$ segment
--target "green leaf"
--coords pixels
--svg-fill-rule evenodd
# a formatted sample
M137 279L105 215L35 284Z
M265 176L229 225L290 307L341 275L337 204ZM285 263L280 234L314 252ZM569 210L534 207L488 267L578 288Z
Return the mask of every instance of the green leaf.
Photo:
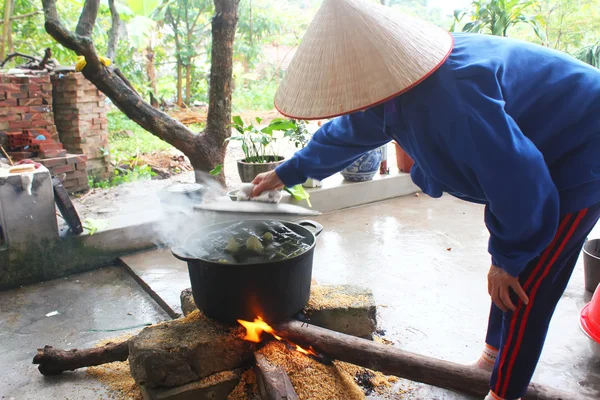
M109 225L108 221L99 219L86 218L88 219L85 219L82 225L84 228L88 230L90 235L93 235L96 231L107 228Z
M212 176L216 176L219 175L222 171L223 170L223 166L224 165L220 164L213 169L208 173Z
M154 10L159 6L160 0L127 0L126 3L133 13L140 16L150 16Z
M304 200L306 200L308 206L312 208L312 205L310 201L310 195L305 189L302 185L297 185L290 188L288 187L284 187L284 191L285 189L295 199L299 201Z
M263 119L259 117L256 117L256 121L259 125L261 123Z
M240 127L243 127L244 125L244 123L241 117L239 116L234 116L233 119L234 124Z

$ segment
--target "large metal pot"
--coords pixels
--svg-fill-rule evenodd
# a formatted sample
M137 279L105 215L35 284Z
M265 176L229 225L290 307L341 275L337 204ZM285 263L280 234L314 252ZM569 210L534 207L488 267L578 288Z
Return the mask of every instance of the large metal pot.
M193 233L187 238L182 247L173 248L172 253L179 259L187 262L194 300L197 306L206 316L224 322L234 322L238 319L251 320L259 316L268 322L275 322L287 319L302 311L309 299L312 274L313 259L316 237L322 230L322 226L314 221L302 221L295 223L283 221L272 221L279 222L305 238L310 247L307 251L296 256L280 261L273 261L257 264L224 264L191 256L192 250L189 246L211 233L227 230L235 222L228 222L212 225ZM249 228L263 221L259 220L243 220L242 224Z

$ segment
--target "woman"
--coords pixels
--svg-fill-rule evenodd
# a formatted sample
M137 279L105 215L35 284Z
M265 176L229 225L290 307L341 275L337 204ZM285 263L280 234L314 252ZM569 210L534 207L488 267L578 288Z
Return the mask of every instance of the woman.
M448 33L425 22L394 13L391 9L362 0L325 0L306 34L276 96L276 105L282 114L299 119L335 118L318 129L308 146L272 172L256 176L254 196L266 190L303 183L307 178L323 179L347 167L364 153L396 140L415 162L410 175L423 192L435 198L447 193L465 200L485 205L485 223L490 233L489 246L491 262L487 286L492 300L485 350L477 365L492 372L488 399L517 399L524 395L538 362L552 314L568 282L585 239L600 217L600 71L559 52L532 44L494 36Z

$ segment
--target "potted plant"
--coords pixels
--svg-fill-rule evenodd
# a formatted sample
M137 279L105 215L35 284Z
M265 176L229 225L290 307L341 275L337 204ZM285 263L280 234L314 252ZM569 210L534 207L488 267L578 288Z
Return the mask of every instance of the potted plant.
M284 161L284 157L273 153L273 146L277 138L272 134L276 131L284 130L286 121L278 119L274 120L267 126L260 130L255 127L253 123L246 125L240 116L233 117L233 127L237 130L238 134L229 138L228 140L236 140L242 142L242 150L244 154L244 158L238 161L238 172L242 182L247 183L251 182L258 174L269 171L274 169ZM256 123L260 124L263 119L256 117Z
M294 124L284 133L284 137L285 137L292 141L297 149L303 149L307 145L310 140L312 136L309 132L306 126L306 121L298 120L290 120ZM322 185L321 181L313 178L309 178L301 185L308 188L321 187Z
M396 161L399 172L409 173L414 163L414 162L409 155L405 153L398 143L394 142L396 151Z

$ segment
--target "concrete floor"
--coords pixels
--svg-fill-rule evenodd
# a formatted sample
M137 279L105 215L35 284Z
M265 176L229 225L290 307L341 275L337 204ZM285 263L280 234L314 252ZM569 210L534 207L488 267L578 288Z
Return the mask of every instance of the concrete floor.
M15 290L0 292L0 399L24 400L55 399L97 399L110 397L98 382L87 377L84 371L65 373L60 376L46 378L41 375L32 361L37 349L47 344L62 349L92 347L100 340L138 331L143 324L151 324L170 318L139 286L123 268L109 267L89 273L74 275L67 278L29 286ZM58 315L46 317L52 311L59 311Z
M403 349L465 364L477 358L482 347L490 301L487 292L486 276L489 265L487 250L488 234L483 223L483 208L448 197L437 200L422 196L409 196L340 212L328 214L314 218L326 228L319 237L315 255L314 276L320 283L357 284L372 289L378 303L380 327L386 331L386 337ZM47 343L63 347L88 346L105 337L115 336L123 332L89 332L90 329L114 329L158 320L167 317L122 269L108 269L0 294L0 365L11 368L0 379L0 393L6 398L22 399L37 398L98 398L95 383L85 379L82 373L68 374L58 380L44 380L30 363L36 348ZM580 308L591 298L583 290L583 271L580 263L557 310L534 381L592 397L600 398L600 361L593 361L586 337L579 330L577 323ZM171 280L164 270L185 270L181 264L172 263L165 257L164 265L158 265L149 253L153 266L145 270L149 277L157 269L162 269L160 284L170 305L184 283ZM410 383L410 399L463 399L467 397L438 389ZM45 317L46 312L61 311L58 317ZM600 228L589 237L600 237Z
M387 333L386 337L405 350L461 363L469 363L478 357L483 346L490 303L487 291L487 276L490 260L487 250L488 233L483 222L483 208L446 196L436 200L423 195L418 197L411 196L314 218L326 228L318 239L315 262L314 276L320 283L342 283L364 285L373 290L378 304L380 325ZM600 361L593 360L587 340L578 327L579 310L592 297L584 290L581 258L569 286L556 311L542 356L533 381L583 395L600 398ZM416 398L463 398L443 391L419 386L413 394ZM598 226L589 238L600 237Z

